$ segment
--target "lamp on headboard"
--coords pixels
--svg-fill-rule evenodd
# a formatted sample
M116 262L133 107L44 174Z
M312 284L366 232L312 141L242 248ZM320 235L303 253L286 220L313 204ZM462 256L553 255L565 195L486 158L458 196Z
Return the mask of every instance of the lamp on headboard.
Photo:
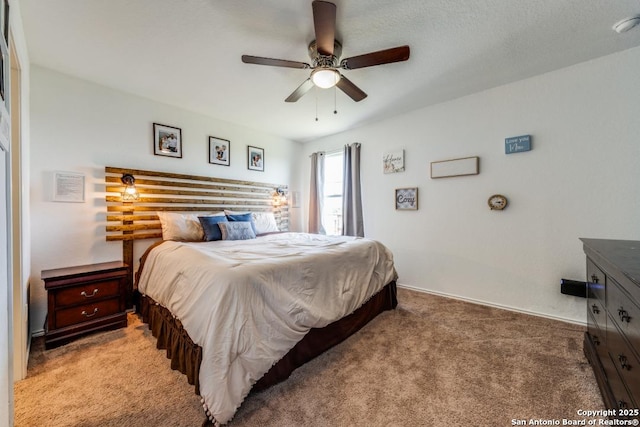
M126 186L122 194L122 201L134 201L139 199L139 194L136 188L135 183L135 178L130 174L124 174L121 178L121 182Z
M274 205L277 206L286 203L287 199L286 191L283 188L279 187L275 189L274 196Z

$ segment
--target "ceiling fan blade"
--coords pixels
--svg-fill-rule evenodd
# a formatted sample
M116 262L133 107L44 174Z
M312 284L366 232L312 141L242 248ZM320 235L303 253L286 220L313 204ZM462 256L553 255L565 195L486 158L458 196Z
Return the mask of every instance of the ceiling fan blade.
M295 102L299 99L311 89L314 85L310 78L309 78L300 85L289 97L285 99L285 102Z
M278 59L267 58L248 55L242 55L242 62L250 64L264 65L273 66L293 68L306 69L311 68L309 64L301 62L293 61Z
M345 59L342 60L340 66L345 69L355 69L378 65L409 60L410 50L408 45L369 53Z
M315 0L312 4L317 52L323 55L333 55L334 51L336 20L336 8L335 4L325 1Z
M367 94L364 92L353 83L349 80L342 74L341 77L336 86L356 102L360 101L367 97Z

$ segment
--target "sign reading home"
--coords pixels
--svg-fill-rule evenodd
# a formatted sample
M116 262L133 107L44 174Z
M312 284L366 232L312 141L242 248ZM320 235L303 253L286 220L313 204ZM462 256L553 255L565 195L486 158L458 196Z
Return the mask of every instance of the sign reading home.
M398 151L386 153L383 156L383 170L385 174L390 173L404 172L405 169L404 164L404 150L398 150Z
M531 149L531 135L523 135L521 136L511 137L505 139L505 154L510 154L528 151L532 150Z

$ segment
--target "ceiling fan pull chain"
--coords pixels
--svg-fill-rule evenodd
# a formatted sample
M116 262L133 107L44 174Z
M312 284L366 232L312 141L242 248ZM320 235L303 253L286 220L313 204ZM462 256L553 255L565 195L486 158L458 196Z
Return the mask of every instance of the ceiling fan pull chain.
M335 85L334 88L334 115L337 114L337 90Z
M316 114L315 120L317 123L318 119L318 96L317 87L314 87L315 100Z

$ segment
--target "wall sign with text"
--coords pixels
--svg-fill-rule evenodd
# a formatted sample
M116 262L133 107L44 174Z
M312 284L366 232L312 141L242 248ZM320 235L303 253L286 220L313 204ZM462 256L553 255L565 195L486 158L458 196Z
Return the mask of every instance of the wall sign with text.
M397 150L399 151L385 153L383 156L383 170L385 174L391 173L404 172L405 168L404 163L404 150Z
M68 202L83 203L85 200L85 175L81 173L56 171L54 172L52 201L57 202Z
M505 139L505 154L510 154L528 151L532 150L531 149L531 135L523 135L521 136L511 137Z
M418 188L402 188L395 190L395 202L396 210L418 210Z

